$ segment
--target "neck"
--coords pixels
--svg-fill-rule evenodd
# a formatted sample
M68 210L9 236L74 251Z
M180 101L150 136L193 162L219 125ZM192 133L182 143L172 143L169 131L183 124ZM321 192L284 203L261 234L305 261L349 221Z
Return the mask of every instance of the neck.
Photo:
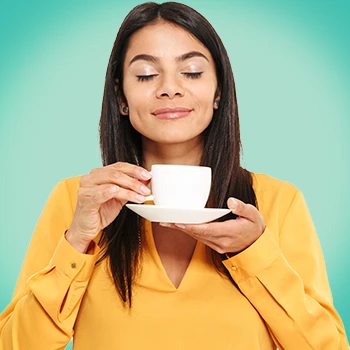
M165 144L157 143L148 139L143 138L142 143L144 159L144 163L143 165L145 169L150 170L152 164L171 164L194 165L200 165L203 150L203 146L202 141L197 138L189 141L185 143L173 144Z

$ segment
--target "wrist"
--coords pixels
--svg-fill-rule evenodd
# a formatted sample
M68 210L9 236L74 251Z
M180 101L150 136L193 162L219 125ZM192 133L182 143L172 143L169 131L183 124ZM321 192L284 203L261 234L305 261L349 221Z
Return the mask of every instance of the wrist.
M77 237L72 230L69 229L65 231L65 238L70 245L79 252L83 254L85 254L88 249L89 245L90 245L91 241L87 242L78 238Z
M240 250L236 252L226 252L225 254L227 258L228 259L233 257L239 254L247 249L255 243L261 236L264 232L266 227L264 225L264 228L262 232L251 242L245 246Z

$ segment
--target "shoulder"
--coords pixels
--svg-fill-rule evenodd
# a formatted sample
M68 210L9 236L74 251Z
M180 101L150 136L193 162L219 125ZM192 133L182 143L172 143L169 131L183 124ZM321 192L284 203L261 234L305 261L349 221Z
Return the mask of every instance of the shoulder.
M268 217L272 215L281 217L285 215L292 203L296 197L302 195L298 188L289 182L280 180L264 174L252 173L251 172L253 181L253 188L255 192L257 200L259 210L264 216Z
M77 176L69 178L63 179L57 183L55 187L53 189L50 195L51 198L54 198L55 201L70 201L72 206L75 207L76 202L77 198L77 192L80 186L80 180L82 176Z
M265 174L255 173L251 173L253 181L253 188L257 195L272 195L283 194L288 196L293 196L299 191L298 188L289 182L281 180Z
M61 182L66 186L67 190L71 196L76 195L78 188L79 190L80 184L80 180L82 176L74 176L76 177L67 178L62 180Z

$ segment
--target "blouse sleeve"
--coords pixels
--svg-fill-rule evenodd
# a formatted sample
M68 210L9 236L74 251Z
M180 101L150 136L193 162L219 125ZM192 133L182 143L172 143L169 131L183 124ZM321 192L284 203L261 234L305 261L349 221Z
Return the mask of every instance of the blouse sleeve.
M66 181L62 181L55 188L51 194L38 222L28 249L12 300L0 316L0 349L12 350L29 349L43 350L52 349L63 349L70 340L73 334L73 326L85 291L94 268L98 256L99 248L94 242L90 247L88 254L82 254L75 250L65 239L64 232L69 228L73 215L73 207L67 186Z
M334 308L321 249L308 209L301 193L297 191L290 205L279 233L273 232L267 227L261 237L243 252L223 262L240 289L264 320L276 345L281 350L349 350L343 324Z

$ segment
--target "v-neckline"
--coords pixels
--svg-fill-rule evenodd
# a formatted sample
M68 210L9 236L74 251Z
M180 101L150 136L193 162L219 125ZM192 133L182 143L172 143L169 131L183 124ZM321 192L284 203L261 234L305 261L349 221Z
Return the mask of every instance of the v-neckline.
M167 287L172 291L178 291L184 289L191 279L191 276L196 268L196 266L205 256L205 246L201 241L197 241L192 255L188 265L184 273L180 283L177 287L175 286L168 275L166 270L163 264L157 249L153 234L152 226L152 222L144 219L144 232L146 241L151 255L161 274L161 278Z

